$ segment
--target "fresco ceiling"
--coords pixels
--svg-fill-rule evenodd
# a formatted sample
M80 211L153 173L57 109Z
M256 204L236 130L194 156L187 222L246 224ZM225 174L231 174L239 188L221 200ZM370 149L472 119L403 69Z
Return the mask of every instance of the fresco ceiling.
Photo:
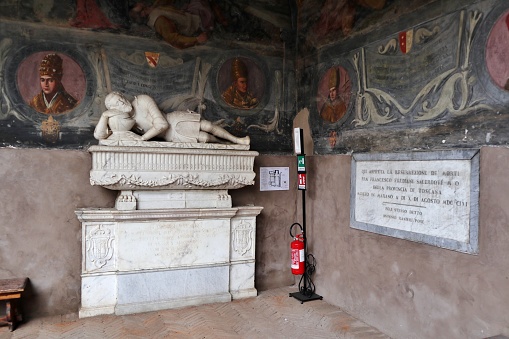
M208 2L218 6L226 24L216 24L213 33L214 39L222 42L227 41L240 44L249 42L268 43L277 45L282 41L290 44L296 41L298 31L298 40L304 52L362 33L374 24L389 22L399 16L417 9L436 0L412 0L406 1L386 0L250 0L219 0ZM131 35L154 37L154 32L142 25L133 24L129 19L129 10L138 2L134 1L95 0L34 0L28 1L12 0L0 3L0 18L37 22L64 27L73 27L97 30L102 30ZM161 4L168 4L180 9L193 2L188 0L145 1L146 5ZM105 16L111 25L98 21L98 16Z

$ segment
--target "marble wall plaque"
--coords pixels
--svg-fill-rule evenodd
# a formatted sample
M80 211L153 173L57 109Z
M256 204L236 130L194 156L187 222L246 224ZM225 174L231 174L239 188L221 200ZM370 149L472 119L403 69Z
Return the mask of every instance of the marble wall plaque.
M354 155L352 165L351 198L351 227L381 234L424 243L468 253L478 253L478 206L479 184L479 158L477 150L455 150L450 151L379 154L362 154Z

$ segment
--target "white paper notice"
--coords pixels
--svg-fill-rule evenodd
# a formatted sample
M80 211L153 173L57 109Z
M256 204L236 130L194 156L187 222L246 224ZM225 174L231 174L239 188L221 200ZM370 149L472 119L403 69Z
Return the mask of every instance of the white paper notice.
M289 167L260 167L260 191L270 191L285 190L289 190Z

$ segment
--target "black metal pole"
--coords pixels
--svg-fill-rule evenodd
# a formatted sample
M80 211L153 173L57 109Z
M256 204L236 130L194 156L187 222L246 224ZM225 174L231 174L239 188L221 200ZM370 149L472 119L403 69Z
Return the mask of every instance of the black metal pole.
M323 297L314 293L314 286L309 275L308 268L307 236L306 229L306 214L305 193L307 185L307 182L305 166L305 157L302 128L299 133L301 149L300 153L303 157L304 169L304 187L299 187L302 191L302 230L304 246L304 272L302 276L300 281L303 282L303 287L299 281L299 292L292 293L288 296L295 298L301 302L301 304L307 301L315 300L319 300L323 299ZM298 173L302 173L298 169Z
M304 252L305 256L304 263L304 277L302 278L304 281L304 291L307 291L307 276L306 257L308 252L307 248L307 244L306 223L306 216L305 195L306 190L302 190L302 213L303 217L302 230L304 241Z

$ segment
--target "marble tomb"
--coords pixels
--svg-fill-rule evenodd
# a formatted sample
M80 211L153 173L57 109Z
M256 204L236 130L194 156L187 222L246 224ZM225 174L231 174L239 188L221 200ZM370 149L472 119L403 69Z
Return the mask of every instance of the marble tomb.
M127 314L215 302L225 302L241 298L253 297L258 294L254 284L256 217L263 208L256 206L233 207L228 190L254 184L253 163L257 152L249 150L249 145L169 142L105 139L88 149L92 156L91 184L119 191L114 209L83 208L75 213L82 224L82 277L80 318L104 314Z

